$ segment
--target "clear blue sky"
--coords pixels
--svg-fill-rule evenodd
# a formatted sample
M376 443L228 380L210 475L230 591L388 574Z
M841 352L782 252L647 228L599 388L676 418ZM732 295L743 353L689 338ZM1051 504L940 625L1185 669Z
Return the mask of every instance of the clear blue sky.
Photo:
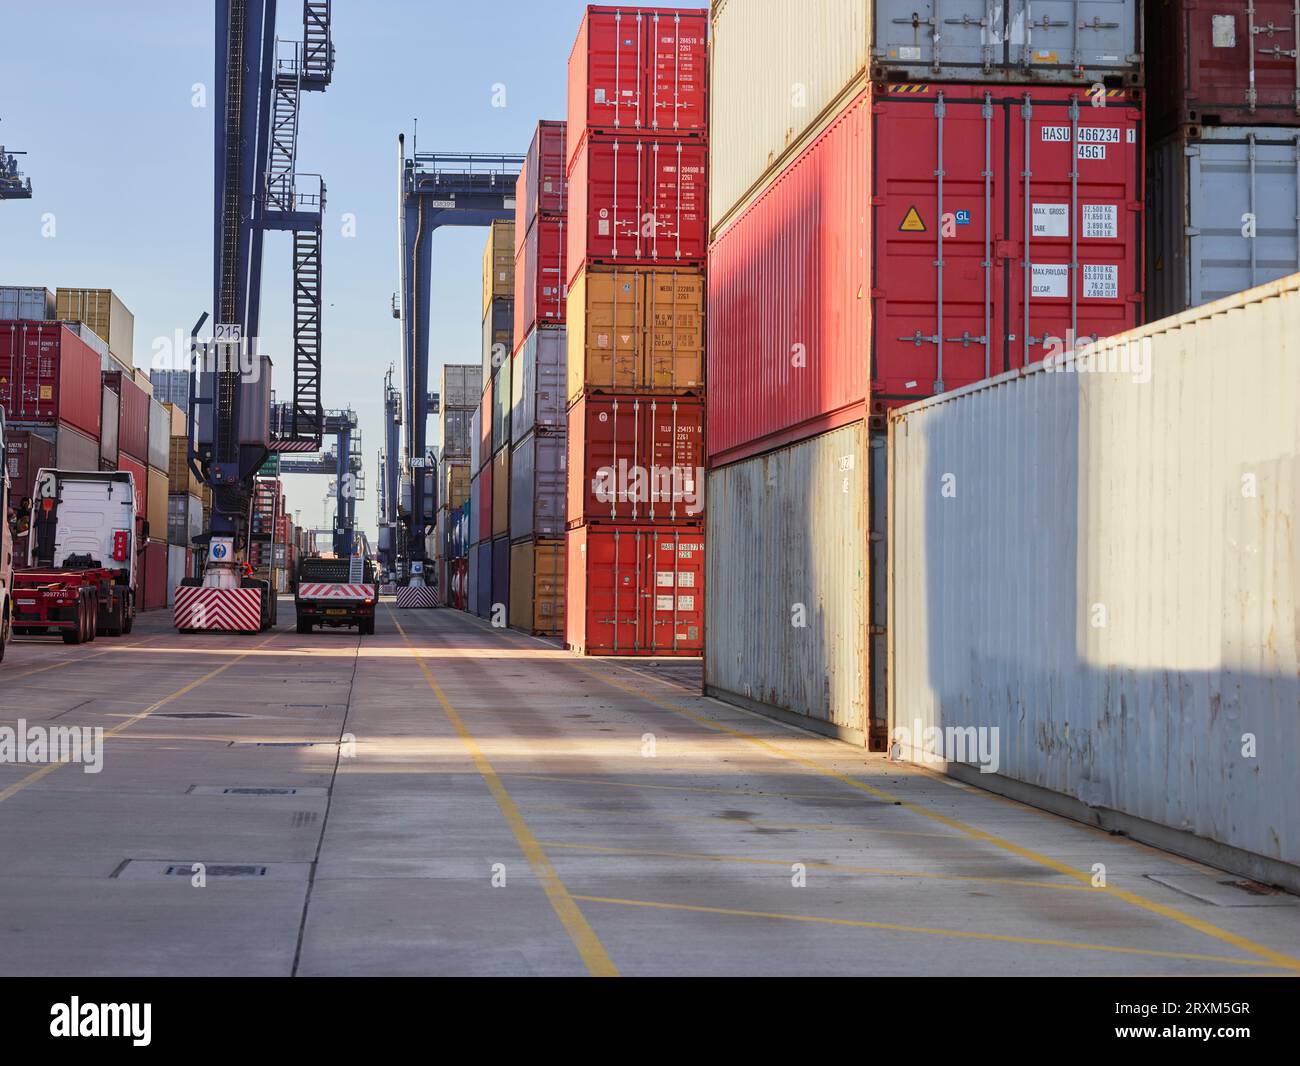
M192 86L213 78L213 5L207 0L41 0L35 3L0 0L0 143L29 152L21 164L36 186L33 200L0 202L0 284L113 288L136 315L136 365L148 365L154 338L187 332L211 300L212 110L191 107ZM567 58L585 6L580 0L493 0L492 4L404 0L334 0L336 72L328 92L306 96L300 131L299 169L323 174L329 189L324 253L324 399L326 406L353 406L360 415L366 455L366 498L357 507L362 526L374 536L384 372L400 358L399 323L390 316L389 299L398 286L396 234L396 137L418 117L420 149L524 152L537 118L564 118ZM481 259L486 232L445 228L435 236L431 381L437 382L442 362L480 362ZM277 363L277 392L289 390L291 369L291 274L287 233L268 236L263 285L263 345ZM325 478L288 477L289 504L306 527L325 526ZM279 0L277 33L288 39L301 37L301 3ZM356 215L356 238L341 237L340 215ZM492 107L493 84L506 86L506 107ZM703 8L703 1L659 0L659 6ZM54 214L55 237L42 237L42 215Z

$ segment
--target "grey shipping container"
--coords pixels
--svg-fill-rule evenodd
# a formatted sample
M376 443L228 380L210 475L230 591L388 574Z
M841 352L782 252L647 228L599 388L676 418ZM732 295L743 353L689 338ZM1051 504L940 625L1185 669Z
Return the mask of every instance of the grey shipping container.
M1295 771L1300 672L1297 512L1300 505L1300 274L1107 339L1069 359L997 377L905 408L890 415L890 726L897 757L934 764L955 777L1259 880L1300 892L1300 776ZM941 735L953 745L935 753L930 744Z
M148 376L154 389L154 397L161 402L170 403L188 413L189 404L190 372L186 370L152 370Z
M486 383L489 374L495 375L503 366L511 361L513 346L514 299L497 297L492 300L490 310L485 314L482 325L482 381Z
M562 537L565 529L567 437L562 433L545 433L532 432L513 448L510 465L509 532L512 540L534 537Z
M1148 159L1148 222L1147 319L1154 320L1300 271L1297 217L1300 212L1300 130L1281 127L1186 127L1150 149Z
M474 613L481 617L486 618L490 616L493 593L493 542L489 539L481 542L474 551L478 561L478 575L477 594L474 606Z
M472 408L480 402L483 386L482 370L478 365L464 364L449 364L442 367L440 403L442 409L450 407Z
M199 497L183 494L168 494L168 517L167 538L170 544L185 547L191 547L193 538L201 535L203 526L203 508L202 501Z
M52 320L55 316L55 295L50 290L40 287L0 286L0 320L22 319L39 320Z
M480 454L482 434L481 429L481 404L471 412L470 423L470 439L469 444L470 466L472 474L477 474L482 465L482 458Z
M99 451L100 458L115 469L118 463L120 408L121 400L120 393L104 386L101 390L101 433Z
M468 459L471 455L471 426L472 412L463 408L443 408L438 416L440 437L438 444L441 449L441 456L445 459Z
M521 440L537 426L562 428L566 425L565 410L567 335L563 327L538 327L530 332L513 360L511 383L511 429L514 439Z
M476 545L481 538L479 527L479 506L481 487L481 480L478 471L472 471L470 486L469 533L469 545Z
M38 436L54 445L49 461L57 469L76 471L96 471L100 469L100 446L98 440L65 423L53 425L11 422L6 427L8 432L27 431L33 436Z
M514 359L508 359L498 372L493 389L492 432L492 449L494 454L509 444L512 438L511 416L511 381Z
M708 537L706 543L705 689L707 693L857 744L866 744L872 731L868 711L868 450L864 423L857 422L790 446L708 472Z
M149 410L148 465L159 470L169 471L171 415L156 398L150 397Z
M269 356L260 356L259 369L255 379L244 381L240 409L239 440L240 444L268 444L270 439L270 398L272 387L272 362ZM213 440L212 419L212 403L200 406L197 422L196 438L200 445L211 444ZM201 396L210 399L216 374L202 374L199 379ZM168 463L164 461L161 468L166 470Z

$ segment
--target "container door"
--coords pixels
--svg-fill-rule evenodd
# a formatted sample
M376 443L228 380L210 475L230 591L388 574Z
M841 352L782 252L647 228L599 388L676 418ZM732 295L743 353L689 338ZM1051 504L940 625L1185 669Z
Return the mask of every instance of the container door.
M646 535L640 531L616 529L606 532L587 526L585 570L586 574L586 630L584 646L589 651L615 654L639 650L647 645L649 638L646 628L648 617L644 607L644 598L648 593Z
M975 80L984 72L1004 64L1004 14L1001 5L984 0L883 0L876 0L876 52L891 68L904 69L919 77L930 71L948 70L953 77L960 68L962 76Z
M1206 130L1213 137L1188 147L1188 253L1186 265L1189 305L1193 307L1277 279L1300 269L1296 219L1300 212L1297 171L1300 166L1300 139L1279 130L1239 128L1231 130Z
M1226 124L1235 121L1293 123L1300 112L1300 69L1296 52L1294 0L1256 0L1250 5L1185 0L1182 13L1187 52L1186 99L1191 121L1203 121L1207 112Z
M1134 0L1011 0L1006 7L1007 66L1030 77L1082 77L1085 73L1092 76L1127 70L1135 57L1137 36L1135 18L1138 5Z
M703 536L698 530L636 533L640 541L644 585L642 591L643 614L637 649L677 654L700 654L702 648L704 547Z
M643 465L642 446L645 434L642 421L649 416L649 404L638 399L610 400L591 396L579 410L580 417L585 417L585 439L580 455L575 448L573 476L580 479L583 503L583 517L608 521L632 521L644 517L645 506L639 502L638 466Z
M1005 225L1010 238L1008 318L1005 324L1004 368L1025 366L1071 349L1075 343L1117 334L1138 324L1142 286L1140 251L1142 235L1143 141L1141 106L1128 100L1127 90L1109 90L1103 106L1094 106L1084 93L1062 89L1046 89L1024 94L1020 102L1007 104L1009 209Z
M875 170L874 259L878 284L874 309L875 356L872 392L887 403L907 402L964 385L1002 370L1001 325L993 310L1003 304L1006 173L1003 169L1007 108L995 102L991 90L974 97L931 84L908 93L909 86L890 86L875 143L890 147L879 153Z

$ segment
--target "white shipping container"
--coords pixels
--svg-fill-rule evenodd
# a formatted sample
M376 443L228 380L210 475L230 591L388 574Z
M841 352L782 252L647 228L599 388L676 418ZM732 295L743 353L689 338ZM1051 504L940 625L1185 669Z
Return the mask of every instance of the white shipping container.
M858 422L785 448L709 471L707 490L709 535L706 540L704 684L706 693L862 745L869 736L867 621L868 617L867 536L868 453L864 423Z
M151 397L149 402L148 464L155 469L169 471L171 418L170 414L157 399Z
M1300 890L1300 780L1294 761L1300 746L1300 641L1300 275L1294 275L1104 341L1075 360L1008 374L907 407L890 418L890 725L902 759L930 761L924 729L964 730L996 756L996 773L978 772L971 752L942 751L950 774L1266 882Z
M724 0L714 6L711 41L709 193L710 230L716 236L721 226L797 153L797 148L832 117L855 89L865 85L869 54L869 0Z
M478 365L449 364L442 367L442 385L440 395L440 408L445 409L450 407L461 408L471 408L479 403L483 389L482 368Z
M186 548L169 544L168 554L167 607L173 607L175 602L175 590L184 578L191 576L188 572L187 559L189 555Z

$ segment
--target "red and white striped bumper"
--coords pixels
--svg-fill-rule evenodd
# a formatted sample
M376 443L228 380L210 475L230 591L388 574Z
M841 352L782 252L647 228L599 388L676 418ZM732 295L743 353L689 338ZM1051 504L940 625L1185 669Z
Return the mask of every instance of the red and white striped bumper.
M401 608L436 608L441 606L439 592L436 588L425 586L410 586L406 587L398 587L396 591L396 607Z
M300 583L296 592L299 599L359 600L374 599L376 595L375 586L360 584L315 583Z
M177 629L237 632L258 632L261 628L261 589L228 589L182 586L175 589L174 622Z

